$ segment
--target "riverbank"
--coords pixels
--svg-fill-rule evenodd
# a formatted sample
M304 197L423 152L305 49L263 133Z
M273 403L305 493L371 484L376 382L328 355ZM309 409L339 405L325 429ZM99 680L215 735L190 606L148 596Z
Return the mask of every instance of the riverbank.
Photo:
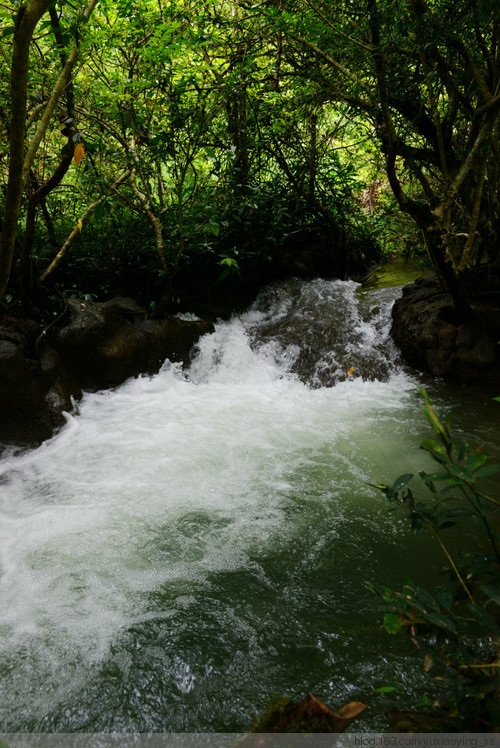
M500 294L490 294L478 295L473 303L472 316L466 321L459 319L449 294L443 291L435 276L431 275L419 279L403 288L401 297L395 301L392 313L393 320L391 333L406 361L422 371L456 382L467 384L476 382L500 387Z

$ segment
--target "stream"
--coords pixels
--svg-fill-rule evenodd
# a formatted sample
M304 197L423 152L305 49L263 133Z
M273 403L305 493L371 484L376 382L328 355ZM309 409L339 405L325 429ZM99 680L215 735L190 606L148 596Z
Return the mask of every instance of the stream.
M391 305L402 290L377 278L366 289L351 280L286 281L264 289L249 311L217 324L215 332L201 339L189 371L167 361L157 376L132 379L115 389L86 395L62 430L36 450L4 456L0 469L0 733L137 732L242 732L274 696L301 698L310 692L333 708L356 699L369 706L354 726L357 731L383 730L385 707L414 703L434 688L407 637L386 635L366 580L397 586L405 574L422 584L436 584L441 556L425 533L412 534L404 517L387 510L385 498L367 484L428 468L427 457L417 446L428 435L416 382L426 386L439 413L457 412L456 430L486 445L486 453L498 454L500 439L494 393L429 380L403 364L389 334ZM376 692L389 682L399 687L392 695Z

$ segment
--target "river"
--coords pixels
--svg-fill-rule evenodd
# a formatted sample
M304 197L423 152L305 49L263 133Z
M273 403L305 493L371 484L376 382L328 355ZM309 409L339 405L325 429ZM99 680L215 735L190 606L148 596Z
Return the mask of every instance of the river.
M3 458L0 471L0 732L235 732L248 729L273 695L301 698L310 692L334 708L356 698L369 705L355 729L383 730L385 707L413 703L433 690L419 656L405 637L385 634L365 580L397 585L406 574L423 583L436 581L440 555L425 534L412 534L403 517L388 512L384 498L368 485L428 466L417 444L428 434L415 382L427 385L440 413L458 410L457 430L474 425L469 435L498 454L498 414L489 392L429 381L402 363L389 335L390 308L401 290L376 279L367 290L353 281L289 281L264 289L250 310L216 326L215 332L202 338L189 371L167 362L157 376L136 378L113 390L86 395L61 432L37 449ZM397 692L383 695L375 689L396 682Z

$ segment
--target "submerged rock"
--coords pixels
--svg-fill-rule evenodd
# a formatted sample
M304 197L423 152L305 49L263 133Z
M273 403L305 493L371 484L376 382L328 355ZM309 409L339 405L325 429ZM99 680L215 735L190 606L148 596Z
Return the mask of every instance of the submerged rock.
M465 322L459 319L450 297L439 285L435 277L424 277L404 288L402 297L395 302L392 313L393 320L391 332L394 340L409 363L420 369L445 378L464 383L476 381L500 385L500 312L497 302L480 300L473 304L473 317Z

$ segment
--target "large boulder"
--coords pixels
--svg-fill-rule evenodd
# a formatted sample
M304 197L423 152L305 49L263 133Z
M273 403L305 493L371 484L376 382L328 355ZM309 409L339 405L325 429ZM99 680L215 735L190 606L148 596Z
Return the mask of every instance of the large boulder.
M50 344L56 349L69 373L82 389L95 390L118 385L128 378L144 373L157 373L166 358L185 364L189 363L189 352L200 335L213 330L212 323L185 320L174 316L160 320L145 319L145 311L130 299L117 298L105 303L90 302L73 299L68 299L68 313L65 318L64 325L50 335Z
M417 368L448 379L466 383L478 381L500 385L500 310L495 302L483 300L494 297L482 297L474 304L472 317L466 321L460 321L450 297L439 285L433 276L420 279L404 288L402 297L395 302L392 313L392 336L408 362Z
M45 336L40 334L40 325L33 321L7 317L0 319L0 375L2 386L0 390L0 446L35 446L51 436L54 429L65 422L63 412L73 410L73 398L81 397L81 391L78 385L69 375L56 351L47 345Z
M118 298L105 303L89 302L69 298L65 313L59 322L42 332L36 323L28 320L0 319L0 448L8 446L36 446L53 434L54 429L65 423L64 412L72 411L74 400L80 398L83 389L93 391L121 384L128 378L144 373L155 374L166 359L188 364L190 351L201 335L214 329L212 323L175 317L159 320L148 320L144 311L133 300Z
M49 345L43 344L37 346L37 359L39 363L39 383L50 411L52 426L57 427L65 424L64 412L72 412L74 405L74 400L80 398L82 394L81 388L78 383L68 370L57 351Z

